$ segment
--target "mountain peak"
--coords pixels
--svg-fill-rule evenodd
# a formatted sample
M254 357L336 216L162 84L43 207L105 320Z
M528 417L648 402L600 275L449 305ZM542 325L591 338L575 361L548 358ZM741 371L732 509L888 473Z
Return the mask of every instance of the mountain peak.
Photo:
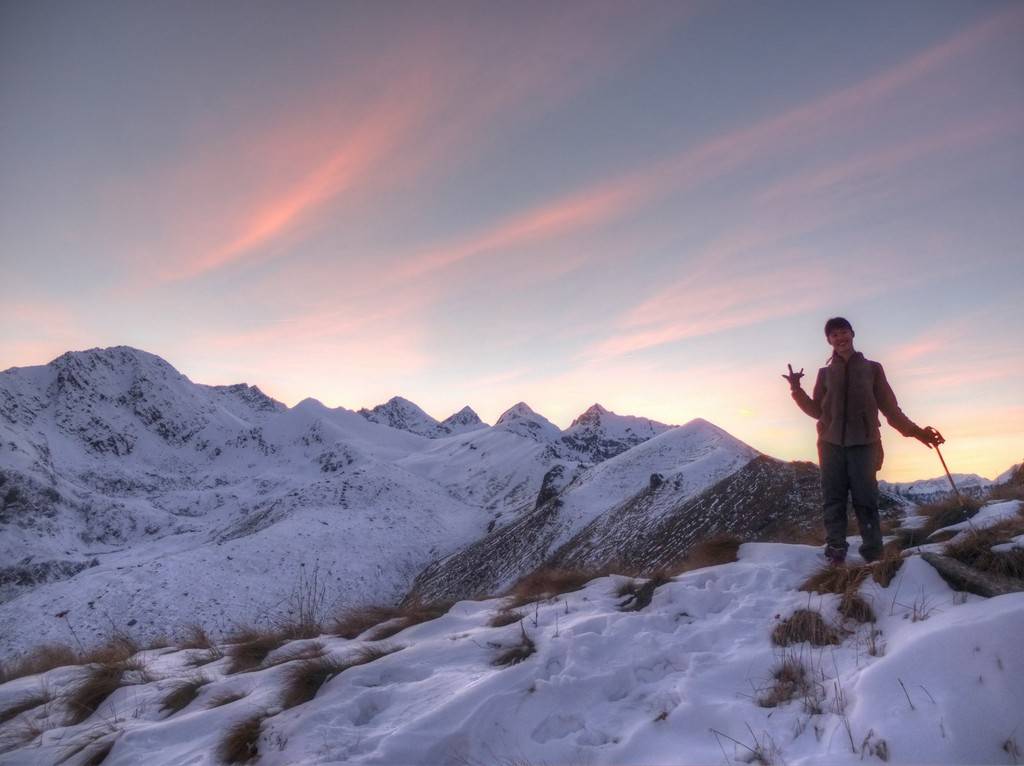
M509 408L498 418L496 425L502 424L514 419L521 418L532 418L541 417L524 402L520 401Z
M536 441L549 442L556 441L560 436L561 432L555 425L533 410L524 402L518 402L503 413L496 423L495 428L501 428Z
M461 433L486 427L477 414L472 408L467 405L457 412L451 415L441 422L441 427L445 428L451 433Z
M570 429L580 424L597 423L601 421L602 416L612 414L608 410L596 402L574 419L570 425Z
M394 396L386 402L370 409L362 408L357 412L369 421L430 438L447 435L448 431L436 420L414 403L400 396Z

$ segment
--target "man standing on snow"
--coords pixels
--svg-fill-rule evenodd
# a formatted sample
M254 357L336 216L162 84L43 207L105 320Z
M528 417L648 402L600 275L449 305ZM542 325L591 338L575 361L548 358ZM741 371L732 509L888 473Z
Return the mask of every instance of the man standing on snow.
M825 336L834 351L826 367L820 368L811 397L801 388L802 369L795 373L788 364L789 374L782 375L790 384L793 399L804 412L817 420L818 448L824 506L824 522L827 538L825 556L832 565L844 563L847 549L847 495L851 494L862 540L859 550L865 561L874 561L881 556L882 540L879 520L876 472L881 468L883 456L878 410L884 414L889 424L904 436L916 438L930 448L944 443L943 436L932 427L920 428L902 412L880 364L867 359L853 348L854 331L849 322L840 316L826 321Z

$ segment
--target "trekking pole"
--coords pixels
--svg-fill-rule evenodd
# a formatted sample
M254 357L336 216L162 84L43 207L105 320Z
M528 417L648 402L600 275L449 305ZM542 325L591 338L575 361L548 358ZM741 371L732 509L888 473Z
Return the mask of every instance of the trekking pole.
M975 529L970 517L970 512L964 503L963 499L958 490L950 472L946 464L938 445L933 445L939 457L952 488L956 496L961 512L966 516L965 520L968 526L971 530Z
M939 457L948 479L960 505L963 507L963 501L961 496L943 457L938 445L933 445Z

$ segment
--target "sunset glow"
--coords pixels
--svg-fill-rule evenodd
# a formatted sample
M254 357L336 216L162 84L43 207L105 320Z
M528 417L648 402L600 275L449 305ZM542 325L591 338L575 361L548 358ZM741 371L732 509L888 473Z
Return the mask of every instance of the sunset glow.
M883 365L906 414L943 432L951 470L993 477L1024 458L1024 308L1024 6L1017 2L781 3L367 4L300 3L256 7L231 1L208 6L69 4L57 15L34 3L6 3L0 12L1 175L0 369L46 363L67 350L126 344L160 355L196 383L253 383L290 406L307 397L354 409L404 395L440 420L468 403L489 423L520 399L563 428L590 404L677 424L701 416L776 458L815 460L814 423L795 407L780 373L805 367L808 389L829 351L821 330L827 316L846 315L856 329L855 347ZM883 425L886 461L880 478L898 482L942 474L936 454Z

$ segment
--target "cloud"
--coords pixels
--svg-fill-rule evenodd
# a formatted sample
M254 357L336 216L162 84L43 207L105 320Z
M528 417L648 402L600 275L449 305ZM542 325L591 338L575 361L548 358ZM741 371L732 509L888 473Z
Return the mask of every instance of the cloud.
M470 259L523 248L557 238L563 241L580 232L606 224L627 215L655 197L697 189L732 174L747 165L789 150L800 151L811 141L853 129L880 104L937 73L1019 27L1024 19L1024 11L1016 7L988 18L874 76L757 122L710 138L646 168L593 184L528 211L512 214L473 235L416 253L396 268L395 277L408 278L450 267ZM811 193L816 185L825 185L855 174L871 173L893 161L908 162L917 157L986 138L1017 126L1020 115L1012 111L997 119L976 121L933 137L918 137L919 145L909 143L875 156L850 161L838 167L791 180L763 192L762 202L786 195Z

